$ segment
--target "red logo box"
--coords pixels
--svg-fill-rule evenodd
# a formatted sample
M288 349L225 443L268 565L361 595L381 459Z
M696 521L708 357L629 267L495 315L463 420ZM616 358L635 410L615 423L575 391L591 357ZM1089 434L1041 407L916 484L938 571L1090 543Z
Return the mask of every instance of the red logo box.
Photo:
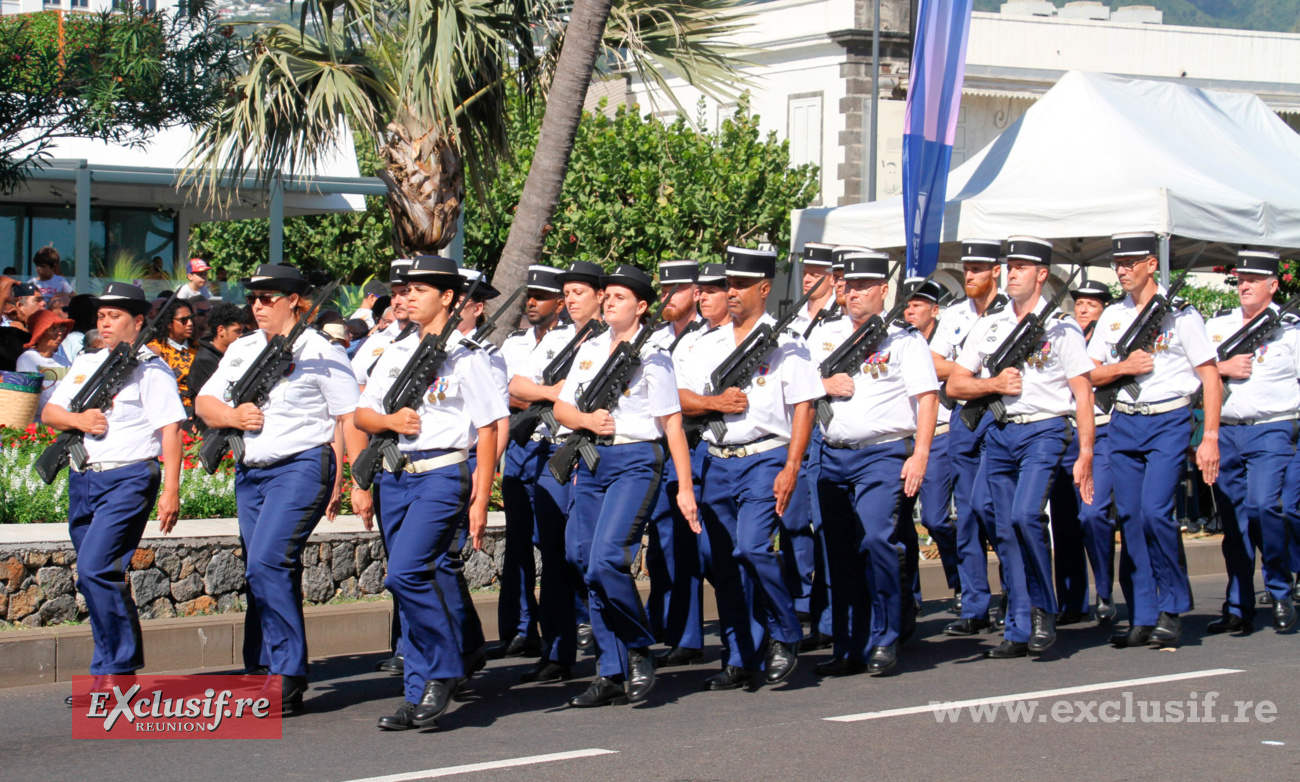
M72 738L81 739L278 739L282 737L281 684L279 676L148 675L117 676L74 676L73 683Z

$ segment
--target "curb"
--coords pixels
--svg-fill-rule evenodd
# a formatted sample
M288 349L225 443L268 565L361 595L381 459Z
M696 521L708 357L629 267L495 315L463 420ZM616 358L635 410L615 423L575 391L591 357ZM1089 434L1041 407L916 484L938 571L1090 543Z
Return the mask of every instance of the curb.
M227 668L242 665L243 613L231 613L209 616L141 621L147 664L142 673L209 668ZM70 681L73 676L87 674L92 652L91 628L86 625L0 632L0 688ZM351 604L312 606L304 608L308 645L313 658L386 652L389 648L392 602L385 599ZM1219 538L1184 541L1190 577L1225 574ZM923 594L938 596L933 600L947 602L949 593L941 562L923 559L919 567ZM485 593L473 597L488 641L497 641L497 593ZM716 620L717 614L712 588L706 585L703 610L705 621ZM995 558L990 556L990 584L997 584ZM648 580L637 584L644 595L649 591Z

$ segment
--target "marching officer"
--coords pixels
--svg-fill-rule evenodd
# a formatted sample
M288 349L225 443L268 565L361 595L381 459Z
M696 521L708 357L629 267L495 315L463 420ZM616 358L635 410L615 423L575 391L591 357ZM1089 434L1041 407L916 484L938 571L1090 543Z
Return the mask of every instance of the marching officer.
M1049 276L1053 248L1049 241L1023 236L1009 238L1006 251L1008 304L993 307L976 323L948 379L948 392L954 399L975 400L991 394L1001 395L1006 416L984 415L991 420L985 439L985 471L994 514L994 527L1002 546L1003 576L1009 591L1003 643L986 653L990 658L1003 659L1043 653L1055 643L1056 606L1046 507L1054 477L1074 433L1067 416L1076 415L1080 453L1071 471L1085 503L1092 502L1093 403L1089 373L1092 369L1082 331L1067 313L1045 311L1048 302L1041 292ZM1044 321L1042 340L1021 369L1010 367L991 377L987 359L1007 340L1020 321L1033 312Z
M1203 387L1204 425L1202 440L1196 451L1196 461L1207 484L1215 483L1219 466L1219 423L1222 392L1213 348L1199 312L1185 303L1178 303L1162 323L1152 351L1134 350L1121 362L1116 343L1153 297L1166 291L1156 280L1158 237L1153 233L1129 233L1112 236L1114 267L1125 297L1104 310L1088 348L1096 366L1091 379L1097 388L1128 376L1141 383L1137 397L1124 390L1115 403L1108 435L1112 472L1125 478L1115 482L1113 491L1121 538L1120 580L1130 612L1130 628L1116 630L1110 641L1117 647L1176 646L1181 638L1181 615L1193 606L1180 529L1173 515L1174 496L1181 478L1192 431L1190 396Z
M1113 598L1115 574L1115 524L1111 514L1112 481L1107 434L1110 415L1094 406L1093 499L1091 504L1084 503L1072 479L1072 468L1078 457L1079 438L1072 438L1053 486L1050 500L1055 582L1060 613L1056 623L1059 628L1086 620L1091 607L1088 584L1088 571L1090 565L1097 594L1095 617L1098 622L1112 622L1116 614ZM1096 281L1085 281L1072 291L1075 318L1087 339L1091 338L1098 320L1113 298L1107 285Z
M1288 315L1256 350L1216 362L1227 389L1220 422L1220 478L1214 485L1224 529L1223 552L1228 573L1227 591L1221 618L1207 625L1208 633L1252 632L1255 609L1254 576L1256 552L1260 554L1266 591L1273 597L1273 625L1278 632L1290 630L1296 623L1288 545L1288 530L1282 500L1284 476L1295 452L1298 411L1300 407L1300 332L1295 315ZM1207 322L1206 329L1217 348L1228 342L1244 325L1274 306L1271 301L1278 288L1279 257L1276 253L1240 249L1235 273L1240 306L1222 311Z
M953 590L954 610L960 612L961 585L958 567L956 526L951 517L952 471L947 449L949 422L946 416L937 418L924 479L915 499L905 498L899 521L899 535L907 549L904 584L911 584L914 605L920 607L922 598L919 574L919 541L915 532L912 507L917 499L921 504L921 522L936 545L949 589ZM947 292L938 281L913 278L906 281L907 305L903 317L930 345L938 330L940 301Z
M791 325L791 330L801 335L809 334L812 326L836 311L835 280L832 274L835 246L826 244L809 242L804 245L801 254L801 295L806 293L819 282L823 283L819 290L796 316Z
M292 347L294 357L284 378L273 389L263 407L245 403L236 408L230 402L230 392L275 335L286 335L310 308L309 283L298 269L287 265L263 264L243 283L258 330L232 343L196 400L196 411L209 427L241 429L245 446L244 460L236 466L235 488L250 600L247 627L260 628L263 649L257 662L280 677L285 713L300 711L307 686L307 650L302 605L302 550L322 515L334 518L340 505L344 430L358 399L358 387L345 351L314 329L306 329ZM364 442L353 429L347 451L359 454Z
M650 304L658 299L649 276L635 266L621 265L604 279L604 319L609 329L582 343L554 410L563 425L596 433L600 461L594 470L580 460L572 482L572 507L565 538L569 560L582 575L588 590L591 621L599 655L597 676L586 692L570 700L571 707L592 707L643 700L655 683L654 662L648 651L655 639L631 568L666 470L665 437L677 477L676 504L693 534L699 532L687 442L682 428L677 383L669 353L649 345L642 351L640 367L633 371L616 408L583 413L575 406L583 391L592 384L620 343L633 341L644 326Z
M712 574L728 658L724 670L707 681L709 690L737 689L753 681L760 670L769 685L783 682L794 672L802 629L783 575L780 554L770 544L795 492L813 421L813 401L824 394L804 341L794 333L778 334L778 347L763 360L745 388L711 389L710 374L760 325L774 322L764 311L776 269L775 253L730 247L726 252L730 322L700 337L691 348L689 375L682 381L683 412L696 417L720 412L727 431L720 440L707 427L703 436L709 444L702 468L702 514L711 560L706 565Z
M650 519L649 543L644 559L652 583L647 608L653 635L670 648L655 657L656 668L671 667L699 662L703 657L702 581L698 533L691 530L674 503L679 488L674 471L669 469L664 475ZM668 297L663 314L664 322L650 342L663 351L675 362L683 343L707 325L697 314L699 264L691 260L674 260L658 264L659 280Z
M351 359L351 363L359 385L364 387L371 371L388 345L408 330L409 322L403 295L405 285L401 277L402 272L410 268L413 260L400 257L390 263L390 280L389 285L391 293L390 305L394 320L389 326L366 337L358 347Z
M86 600L93 639L90 673L95 676L131 675L145 664L138 615L124 572L133 551L138 545L157 499L160 530L170 532L178 519L181 458L180 423L187 418L173 375L164 361L145 348L108 408L73 413L66 408L119 343L133 344L151 306L140 287L111 281L97 300L96 324L105 350L79 354L41 412L42 422L60 431L80 430L89 461L84 471L73 470L68 477L69 531L77 557L77 587Z
M948 453L953 476L953 496L956 514L957 559L962 592L960 618L944 628L944 634L956 636L974 635L993 627L990 617L991 591L988 578L987 545L997 547L998 541L994 530L986 479L981 467L985 435L992 421L987 416L973 432L960 421L961 404L953 405L949 420ZM966 297L948 306L930 343L937 377L946 382L977 320L992 308L1007 303L1006 297L997 290L1000 273L1001 242L981 239L962 240L962 262Z
M387 584L402 615L404 662L404 701L394 715L382 717L377 726L387 731L431 726L444 713L466 674L462 653L464 617L456 614L454 596L461 588L449 553L468 505L469 531L476 548L481 547L496 461L497 422L509 413L496 384L488 355L470 342L449 343L447 356L418 408L387 413L383 400L396 378L403 372L425 336L441 333L460 293L461 281L455 261L437 256L419 256L404 274L409 318L419 326L421 340L409 339L393 343L380 359L359 402L355 418L358 428L370 434L394 431L406 463L399 472L381 471L375 480L383 514L382 530L389 554ZM476 466L471 474L470 449L476 451Z
M817 494L834 598L834 657L814 668L820 675L881 674L895 667L903 624L904 584L901 578L896 521L905 496L914 497L922 484L937 416L937 379L925 340L913 327L888 324L888 336L875 352L864 357L860 372L853 376L839 373L822 381L834 417L823 433L818 473ZM823 361L871 317L881 315L888 292L889 256L883 252L852 253L845 257L846 305L843 315L826 319L811 332L810 343L814 363Z

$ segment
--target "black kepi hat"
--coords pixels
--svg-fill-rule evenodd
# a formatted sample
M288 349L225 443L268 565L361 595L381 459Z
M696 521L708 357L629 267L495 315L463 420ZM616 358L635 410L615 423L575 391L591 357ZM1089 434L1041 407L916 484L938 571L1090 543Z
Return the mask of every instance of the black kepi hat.
M260 264L252 277L241 281L245 288L251 290L267 290L293 294L305 295L311 286L309 282L299 269L285 264Z
M812 242L804 243L801 255L803 266L809 266L832 267L834 260L833 253L835 246L827 244Z
M629 288L643 301L654 302L657 297L652 278L645 272L637 267L626 264L621 264L611 273L603 276L602 286L617 285Z
M726 275L755 279L774 279L776 272L776 253L770 251L754 250L729 246L726 251Z
M699 264L692 260L673 260L660 263L658 267L659 278L662 285L690 283L695 283L699 275Z
M1114 258L1129 257L1141 257L1154 256L1158 254L1159 242L1157 235L1153 232L1119 233L1112 236L1112 254Z
M400 258L390 262L389 284L405 284L402 278L402 274L412 266L414 260L407 258Z
M722 263L712 262L704 264L700 271L696 281L698 285L708 285L722 287L726 287L726 266Z
M485 301L493 299L499 296L500 292L488 283L486 279L477 269L459 268L459 274L463 279L463 290L468 291L470 285L476 280L480 281L474 293L473 299L479 301Z
M557 279L561 271L556 268L539 264L529 265L527 277L527 288L531 290L537 290L560 294L562 293L562 284Z
M844 266L844 257L850 253L869 252L873 251L868 247L843 245L834 247L832 251L832 263L831 265L832 271L838 270L843 272Z
M904 283L904 290L907 299L923 299L938 304L946 292L942 284L933 279L927 279L919 277L908 278Z
M457 263L453 259L434 255L417 255L413 257L412 266L402 273L403 281L410 283L426 283L445 290L452 290L458 293L462 291L461 280Z
M1008 261L1016 260L1025 261L1042 265L1050 265L1053 252L1053 247L1050 241L1030 236L1014 236L1007 239L1005 256Z
M1280 264L1280 254L1267 251L1244 249L1238 251L1235 273L1246 272L1262 275L1277 276Z
M149 312L151 305L140 287L122 282L109 282L102 293L96 298L97 307L109 307L123 310L133 315L145 315Z
M557 275L556 279L561 286L573 282L587 283L598 290L602 287L606 269L599 264L588 261L574 260L567 270Z
M845 265L844 280L875 279L884 280L888 278L890 258L888 254L880 251L866 251L846 254L843 259Z
M960 262L997 263L1001 255L1002 246L1000 242L983 239L965 239L960 242L962 248Z
M1083 298L1089 298L1099 300L1104 304L1108 304L1114 299L1108 286L1098 281L1093 280L1083 281L1075 290L1071 291L1071 295L1074 299Z

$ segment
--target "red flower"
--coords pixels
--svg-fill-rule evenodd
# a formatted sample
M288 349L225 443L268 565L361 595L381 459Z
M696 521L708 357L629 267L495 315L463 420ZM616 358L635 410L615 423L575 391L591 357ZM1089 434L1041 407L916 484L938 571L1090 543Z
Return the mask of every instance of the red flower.
M1293 282L1293 276L1290 272L1283 275L1283 280L1288 283Z

